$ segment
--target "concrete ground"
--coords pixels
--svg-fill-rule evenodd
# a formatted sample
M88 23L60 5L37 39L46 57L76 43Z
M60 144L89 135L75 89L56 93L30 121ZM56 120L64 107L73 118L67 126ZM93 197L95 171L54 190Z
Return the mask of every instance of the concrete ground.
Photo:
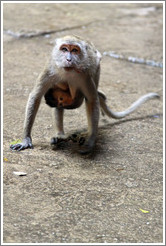
M100 52L112 51L125 57L137 57L162 63L163 29L163 12L161 3L34 3L3 3L4 17L4 41L3 45L4 73L3 89L4 97L3 121L4 143L4 159L3 170L4 174L3 197L3 243L10 243L152 243L163 243L163 142L162 138L163 128L162 106L163 72L161 67L132 63L125 60L103 56L101 66L100 89L105 92L108 98L108 103L116 112L126 108L141 95L150 92L156 92L160 94L160 100L151 100L125 119L115 120L101 116L97 141L94 153L86 156L79 156L77 143L66 143L57 150L53 150L50 145L50 140L54 135L54 130L51 109L42 101L33 129L32 135L34 148L18 152L11 151L9 146L12 141L22 138L24 114L28 96L52 49L55 38L69 34L75 34L92 41ZM65 131L70 134L76 132L83 135L87 128L87 123L84 105L78 109L65 112ZM35 32L44 32L53 30L53 34L41 35L29 38L16 37L16 35ZM26 176L17 176L12 172L25 172Z

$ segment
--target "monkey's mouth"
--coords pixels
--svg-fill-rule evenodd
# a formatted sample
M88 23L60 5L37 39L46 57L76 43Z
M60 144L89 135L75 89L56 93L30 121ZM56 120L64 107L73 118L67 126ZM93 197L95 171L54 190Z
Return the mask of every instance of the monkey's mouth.
M64 67L65 71L70 71L74 69L74 67Z
M78 73L81 73L83 71L80 69L78 69L74 67L64 67L64 70L67 72L74 71Z

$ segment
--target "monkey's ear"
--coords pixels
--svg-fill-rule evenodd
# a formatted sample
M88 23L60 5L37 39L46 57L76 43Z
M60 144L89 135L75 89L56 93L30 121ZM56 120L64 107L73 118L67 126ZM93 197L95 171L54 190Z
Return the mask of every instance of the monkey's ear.
M102 57L101 53L97 50L96 49L97 56L99 60L100 61Z

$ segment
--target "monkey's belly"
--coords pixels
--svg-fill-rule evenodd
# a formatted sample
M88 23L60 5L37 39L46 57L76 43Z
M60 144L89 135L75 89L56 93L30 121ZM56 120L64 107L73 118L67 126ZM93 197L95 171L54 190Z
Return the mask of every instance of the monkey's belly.
M82 103L84 98L81 92L77 91L74 98L71 96L69 88L68 88L64 86L62 90L62 85L61 88L59 87L52 88L48 90L48 91L45 95L46 104L47 104L51 107L55 107L59 108L70 109L78 108Z

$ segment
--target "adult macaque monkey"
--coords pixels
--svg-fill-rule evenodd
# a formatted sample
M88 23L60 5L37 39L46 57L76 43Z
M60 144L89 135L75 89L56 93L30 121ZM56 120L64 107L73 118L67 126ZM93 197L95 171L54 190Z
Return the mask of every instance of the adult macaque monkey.
M100 106L103 113L107 114L110 117L118 119L124 117L134 111L136 108L149 99L158 98L158 94L154 93L149 93L143 96L130 106L129 108L122 112L113 112L106 104L106 96L101 92L97 90L99 82L101 54L99 52L92 43L85 41L78 37L74 36L67 36L62 38L58 38L57 40L50 59L45 68L37 79L37 82L29 98L27 105L24 126L24 136L22 143L11 145L11 149L19 151L28 148L32 148L31 130L39 107L42 96L44 95L48 105L55 108L56 136L52 139L52 143L56 144L60 139L64 139L63 118L64 109L73 109L79 107L85 99L87 113L89 134L87 140L81 148L80 153L85 154L91 152L94 147L98 128L99 112Z

